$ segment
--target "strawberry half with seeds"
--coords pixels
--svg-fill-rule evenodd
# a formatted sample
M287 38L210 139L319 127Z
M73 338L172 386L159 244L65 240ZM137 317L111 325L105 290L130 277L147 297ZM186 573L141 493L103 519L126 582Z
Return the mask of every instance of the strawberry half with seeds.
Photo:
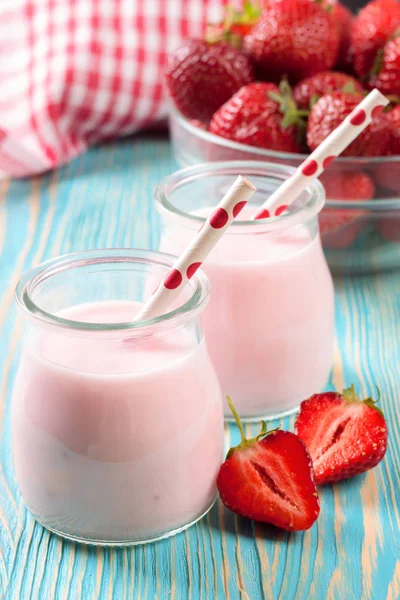
M252 439L246 439L240 419L229 398L227 399L241 434L241 441L239 445L230 449L225 462L221 465L217 478L217 485L222 502L231 510L240 515L260 522L269 523L286 530L305 530L310 528L318 517L320 510L318 496L315 485L312 464L308 451L301 440L292 432L277 430L267 432L265 423L263 420L261 433Z
M295 429L297 433L306 445L311 455L314 467L316 483L321 484L339 481L362 473L376 466L383 458L387 449L388 429L382 412L376 405L375 401L371 397L361 401L357 398L353 384L341 394L333 392L327 392L314 395L301 403L300 410L296 420Z
M210 43L206 40L196 39L187 39L171 56L166 72L166 81L169 93L179 111L187 118L208 122L216 110L223 104L238 90L243 86L250 83L254 78L251 60L245 53L225 43Z

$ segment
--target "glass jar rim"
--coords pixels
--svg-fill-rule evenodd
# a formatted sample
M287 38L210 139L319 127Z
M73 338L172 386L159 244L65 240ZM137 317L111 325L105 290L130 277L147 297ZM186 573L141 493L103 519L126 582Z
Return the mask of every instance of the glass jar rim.
M156 206L160 213L170 214L175 218L197 227L206 221L206 217L195 215L180 209L170 201L170 196L172 191L194 180L212 175L232 175L232 178L241 174L251 180L252 175L257 176L270 176L283 181L293 174L296 169L290 166L258 161L228 161L224 162L202 163L201 165L191 166L176 171L162 180L157 187L155 191ZM260 233L264 231L281 230L304 222L316 216L324 206L325 200L325 190L319 179L315 179L306 186L309 197L303 206L294 211L286 212L279 216L274 216L262 219L245 220L235 219L226 233L228 235L234 233L245 232Z
M182 321L195 316L201 312L208 302L210 291L209 279L200 268L190 280L194 288L192 294L182 305L159 316L153 318L136 321L117 323L98 323L79 321L60 317L44 310L33 301L32 294L37 285L54 275L64 271L69 271L89 264L142 263L170 268L176 259L173 255L145 249L136 249L114 248L112 249L98 249L65 254L43 262L25 273L18 282L15 291L15 298L19 307L30 316L46 324L79 331L103 332L132 331L142 331L147 328L164 324L171 326L179 325Z

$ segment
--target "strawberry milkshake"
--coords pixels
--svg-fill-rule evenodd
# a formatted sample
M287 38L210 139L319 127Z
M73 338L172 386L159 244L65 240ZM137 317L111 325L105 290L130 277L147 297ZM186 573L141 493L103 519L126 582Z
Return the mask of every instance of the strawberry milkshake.
M76 254L51 261L24 277L17 288L17 300L27 316L21 360L14 389L12 415L15 470L24 502L37 520L50 529L70 538L97 543L116 544L138 543L171 535L195 522L212 506L216 492L215 482L223 451L221 391L203 339L201 314L208 300L208 280L202 272L194 278L172 312L147 322L131 323L148 295L149 283L160 279L172 263L170 257L146 251L110 250Z
M204 314L204 325L207 345L224 394L231 396L242 419L273 418L296 410L301 400L317 390L322 390L328 379L332 361L334 333L334 302L333 285L320 242L317 217L324 201L323 188L318 182L312 183L294 204L290 213L278 217L253 221L251 216L279 184L292 172L289 168L253 162L232 162L199 166L176 173L165 180L157 189L157 204L163 218L163 231L160 243L161 251L179 254L207 216L217 197L223 193L228 181L239 171L249 177L258 190L253 198L204 264L203 268L211 283L211 300Z

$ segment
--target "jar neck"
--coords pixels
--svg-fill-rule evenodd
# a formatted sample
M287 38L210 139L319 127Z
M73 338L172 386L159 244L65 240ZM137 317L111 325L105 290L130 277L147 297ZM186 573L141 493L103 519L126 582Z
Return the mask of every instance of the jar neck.
M198 271L183 290L178 303L170 308L167 313L151 319L140 321L133 321L136 310L132 309L132 317L130 321L125 318L119 322L112 322L96 321L95 315L90 314L90 320L80 316L101 303L131 302L140 305L145 302L166 274L174 262L174 256L153 251L130 249L108 249L83 252L58 257L40 265L23 276L16 288L16 301L27 317L39 326L61 330L71 335L118 337L140 337L182 326L200 315L209 300L209 281L202 271ZM75 309L82 306L84 310L76 313Z
M318 180L312 181L283 215L255 220L251 218L265 201L269 195L294 173L294 169L279 165L250 161L245 162L233 161L224 163L211 163L183 169L164 179L156 190L156 205L162 216L176 223L196 230L206 221L206 215L198 214L199 210L207 208L211 211L222 197L233 178L241 174L249 178L258 189L247 207L247 217L243 219L246 209L241 214L240 219L236 219L226 233L228 236L240 233L263 233L287 230L315 219L324 205L325 197L323 186Z

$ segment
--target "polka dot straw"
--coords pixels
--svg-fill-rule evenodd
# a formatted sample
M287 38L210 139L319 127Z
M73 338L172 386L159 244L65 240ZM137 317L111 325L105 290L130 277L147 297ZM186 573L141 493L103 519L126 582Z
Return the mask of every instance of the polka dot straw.
M297 169L293 175L288 179L270 196L253 217L255 219L266 218L282 214L307 186L311 179L318 177L331 162L344 151L347 146L368 126L376 115L388 104L389 100L374 88L344 120L310 155Z
M228 228L256 191L254 185L242 176L238 176L219 204L200 229L189 246L177 260L139 313L135 317L135 321L152 318L164 314L169 306L177 297Z

